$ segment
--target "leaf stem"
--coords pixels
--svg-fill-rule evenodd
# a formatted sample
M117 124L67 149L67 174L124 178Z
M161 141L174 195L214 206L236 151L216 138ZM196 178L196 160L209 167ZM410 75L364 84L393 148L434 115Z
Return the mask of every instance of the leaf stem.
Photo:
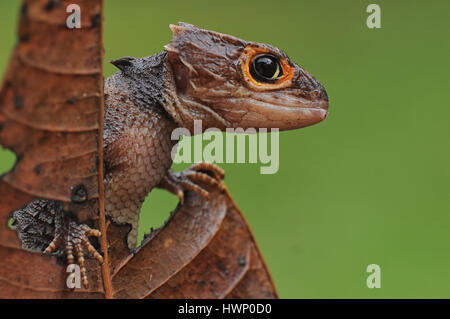
M103 160L103 141L104 119L104 97L103 64L101 63L101 68L100 75L101 79L99 114L99 124L98 147L98 157L99 161L98 166L98 180L99 202L99 227L102 234L100 238L100 243L103 254L102 274L105 298L108 299L112 299L112 285L109 262L107 233L105 209L104 204L104 183ZM100 61L102 61L104 57L103 46L103 11L104 9L103 0L99 0L101 13L101 19L99 27L100 38L99 40L101 44L100 49Z

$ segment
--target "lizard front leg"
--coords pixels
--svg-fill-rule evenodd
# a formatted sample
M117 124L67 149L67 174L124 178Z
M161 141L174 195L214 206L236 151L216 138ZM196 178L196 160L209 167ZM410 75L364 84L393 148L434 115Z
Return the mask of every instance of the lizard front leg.
M121 104L115 104L110 100L116 95L110 95L106 102L108 115L106 119L105 156L105 204L106 214L117 224L129 224L131 228L127 236L127 245L130 250L136 249L137 244L140 210L147 196L156 185L158 185L172 164L171 152L174 142L169 138L175 125L172 121L151 108L147 113L135 110L130 105L130 109L122 110L125 106ZM116 132L112 121L115 117L120 118L133 115L136 123L122 123L120 132Z

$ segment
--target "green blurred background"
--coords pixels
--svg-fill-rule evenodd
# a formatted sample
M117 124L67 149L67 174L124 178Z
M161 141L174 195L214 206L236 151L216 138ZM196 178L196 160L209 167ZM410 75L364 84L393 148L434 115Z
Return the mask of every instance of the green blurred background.
M330 113L326 121L316 126L280 134L280 169L276 175L259 175L259 164L232 164L222 165L227 171L226 183L247 218L273 276L281 297L286 298L450 298L450 202L449 198L450 158L450 92L450 1L376 1L381 7L381 29L368 29L366 25L366 7L372 1L233 1L134 1L105 0L105 61L122 56L146 56L160 51L172 38L167 24L182 21L254 41L270 43L286 51L291 59L311 72L326 88L330 98ZM162 191L154 191L145 202L140 232L141 236L152 226L159 226L178 202L175 197ZM0 70L3 74L14 42L18 0L0 2ZM369 289L366 285L366 266L373 263L381 265L381 289ZM13 156L2 150L0 157L0 168L2 172L12 166ZM115 70L113 66L105 62L105 76L111 75Z

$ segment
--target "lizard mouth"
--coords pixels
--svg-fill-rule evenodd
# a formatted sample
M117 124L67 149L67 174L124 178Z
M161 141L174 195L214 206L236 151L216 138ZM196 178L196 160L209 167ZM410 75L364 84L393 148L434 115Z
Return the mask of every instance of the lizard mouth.
M317 101L303 104L301 106L297 105L278 105L273 107L270 113L271 117L278 125L280 130L284 130L300 128L316 124L326 119L328 113L329 101Z
M312 102L306 107L299 107L306 110L310 110L322 115L322 120L326 118L328 114L329 103L328 100L324 100L320 101Z
M291 115L295 117L298 125L293 128L299 128L316 124L324 120L328 116L328 112L329 104L328 100L321 100L307 103L300 106L282 106L283 112L286 112L286 117ZM288 109L289 107L290 111Z
M317 84L316 88L309 97L305 98L301 97L288 97L281 101L280 105L276 107L280 112L284 112L285 114L286 121L293 123L287 129L304 127L318 123L324 120L328 116L329 102L328 95L323 87L319 84Z
M303 109L305 111L303 112L305 117L308 118L311 123L311 124L308 125L312 125L320 122L324 120L328 115L328 108L329 104L328 101L324 102L314 103L316 104L312 107L308 107Z
M219 112L224 117L231 123L235 124L232 126L246 128L250 127L261 128L277 128L280 130L286 130L300 128L312 125L322 121L327 117L329 101L323 99L314 101L310 101L300 98L296 98L274 101L251 98L253 99L247 99L240 98L232 100L234 107L230 110Z

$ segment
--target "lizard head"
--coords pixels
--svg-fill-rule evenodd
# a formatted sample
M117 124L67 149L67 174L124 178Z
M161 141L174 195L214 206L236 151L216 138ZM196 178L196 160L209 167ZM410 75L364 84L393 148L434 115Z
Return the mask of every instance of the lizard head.
M165 46L168 56L177 103L167 108L169 112L182 125L192 129L193 119L201 119L204 127L215 127L222 129L227 127L256 128L276 128L283 130L305 127L319 122L326 118L328 109L328 97L322 85L304 69L292 62L284 52L270 45L245 41L231 36L198 28L190 24L180 23L176 25L170 25L173 35L171 42Z

